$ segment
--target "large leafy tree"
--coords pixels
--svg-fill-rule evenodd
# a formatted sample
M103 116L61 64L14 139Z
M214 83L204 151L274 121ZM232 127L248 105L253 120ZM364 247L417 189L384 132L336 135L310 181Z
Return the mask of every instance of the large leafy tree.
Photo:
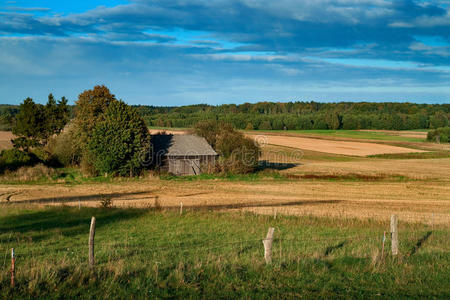
M145 167L143 163L146 159L150 152L150 136L144 120L140 117L136 110L122 101L113 101L107 108L102 116L102 120L95 125L92 130L92 135L89 141L88 146L90 153L92 154L94 167L100 173L106 173L114 175L128 176L132 176L140 173Z
M91 90L86 90L80 94L76 102L75 113L75 118L74 122L79 140L78 142L82 145L87 145L92 135L93 130L97 123L103 120L104 113L110 104L117 101L114 94L113 95L105 85L97 85Z

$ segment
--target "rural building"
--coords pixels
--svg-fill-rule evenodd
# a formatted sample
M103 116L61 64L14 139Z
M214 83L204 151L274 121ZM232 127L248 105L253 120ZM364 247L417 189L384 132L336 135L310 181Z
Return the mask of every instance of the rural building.
M196 175L200 174L214 165L218 155L204 138L194 135L175 135L159 134L152 136L153 155L155 164L160 167L161 170L177 175Z

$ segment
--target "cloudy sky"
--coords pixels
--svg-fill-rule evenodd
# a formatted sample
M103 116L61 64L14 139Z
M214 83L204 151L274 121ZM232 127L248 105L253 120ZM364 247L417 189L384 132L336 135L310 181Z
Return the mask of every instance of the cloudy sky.
M266 101L314 100L319 101L407 101L435 103L450 103L450 0L421 1L405 0L392 1L380 0L144 0L77 1L29 0L6 1L0 0L0 103L20 103L27 95L40 102L45 101L49 92L75 100L80 92L97 84L105 84L120 98L131 104L174 105L201 103L215 104Z

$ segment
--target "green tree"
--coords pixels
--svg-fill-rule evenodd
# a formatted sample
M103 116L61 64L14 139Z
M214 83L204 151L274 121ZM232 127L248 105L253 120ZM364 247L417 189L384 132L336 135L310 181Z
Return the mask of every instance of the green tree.
M92 135L93 130L97 123L102 122L104 115L104 113L111 103L118 101L105 85L97 85L91 90L86 90L80 94L76 103L75 112L75 119L74 121L77 139L80 145L87 145Z
M52 94L49 94L47 103L44 108L45 120L45 125L44 138L46 143L51 136L58 134L62 131L69 120L69 109L67 104L67 100L64 96L57 102Z
M248 122L245 128L245 130L254 130L254 127L252 123L250 122Z
M90 151L93 156L93 162L96 169L99 173L105 173L124 176L133 176L140 173L145 167L143 163L146 159L150 152L150 137L148 130L144 121L135 109L129 106L122 101L113 101L108 107L104 113L102 120L94 126L91 138L88 145Z
M24 151L28 152L31 147L41 146L41 141L45 136L46 127L45 120L45 115L43 106L35 103L31 98L27 98L19 107L19 113L16 115L14 124L12 130L13 134L17 136L12 142L15 148L23 149Z
M196 134L205 138L208 142L215 150L219 155L219 171L226 173L246 173L254 171L257 166L259 160L260 152L259 146L251 139L246 137L240 132L235 130L231 124L224 122L210 120L198 123L194 128Z
M435 128L436 129L441 127L445 127L449 125L449 121L447 116L445 113L441 112L437 112L430 118L430 122L431 128Z
M264 121L259 125L258 129L261 130L272 130L272 127L270 121Z

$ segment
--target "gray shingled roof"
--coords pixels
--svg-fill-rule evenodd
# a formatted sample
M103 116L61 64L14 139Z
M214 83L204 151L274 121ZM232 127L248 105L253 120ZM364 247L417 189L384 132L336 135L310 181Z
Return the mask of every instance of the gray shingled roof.
M185 156L208 155L217 155L217 154L204 138L194 135L153 135L151 140L155 154L157 153L161 154L162 150L167 156Z

